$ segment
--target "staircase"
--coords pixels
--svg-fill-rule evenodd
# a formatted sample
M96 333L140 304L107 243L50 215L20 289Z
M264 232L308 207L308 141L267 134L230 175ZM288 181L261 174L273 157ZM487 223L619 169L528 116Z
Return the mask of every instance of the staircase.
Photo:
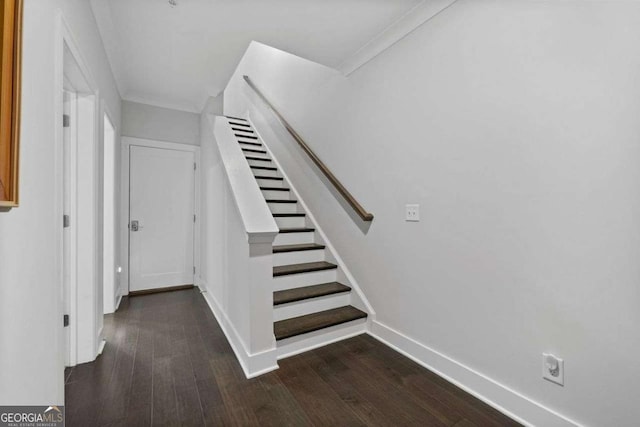
M280 230L273 244L273 277L274 333L277 344L279 359L311 348L364 332L367 313L351 305L357 298L352 293L351 287L338 281L340 277L347 281L332 253L323 243L315 225L303 209L273 161L261 140L248 121L238 118L226 117Z

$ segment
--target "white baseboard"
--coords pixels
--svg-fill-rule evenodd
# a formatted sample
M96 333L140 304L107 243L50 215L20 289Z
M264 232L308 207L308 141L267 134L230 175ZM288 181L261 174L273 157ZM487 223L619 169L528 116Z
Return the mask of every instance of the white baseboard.
M118 297L115 305L115 309L114 312L118 310L123 297L124 296L120 293L119 292Z
M369 334L378 340L433 372L513 419L527 426L562 427L579 426L580 424L480 373L435 350L430 348L378 321L373 321L371 326Z
M106 341L105 339L102 339L99 345L98 352L96 357L101 355L103 352L107 342Z
M263 352L251 354L246 348L237 331L213 295L206 291L206 287L202 282L198 285L204 297L232 348L247 378L253 378L271 371L278 369L276 348L271 349Z

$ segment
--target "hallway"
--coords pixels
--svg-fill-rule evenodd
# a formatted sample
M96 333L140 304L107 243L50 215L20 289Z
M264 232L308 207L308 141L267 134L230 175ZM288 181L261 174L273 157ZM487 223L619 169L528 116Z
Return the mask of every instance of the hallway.
M395 425L504 426L517 424L478 400L373 339L364 335L281 361L279 370L252 380L246 380L228 343L205 301L197 289L125 298L118 312L105 318L106 348L96 362L77 366L66 372L66 406L68 426L215 425Z

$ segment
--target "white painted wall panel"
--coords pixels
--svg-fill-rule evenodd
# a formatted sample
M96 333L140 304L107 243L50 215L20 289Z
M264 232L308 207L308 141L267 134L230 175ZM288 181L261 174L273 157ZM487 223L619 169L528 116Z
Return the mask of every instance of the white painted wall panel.
M122 135L127 136L169 142L181 143L193 145L200 145L200 115L198 114L127 101L122 101Z

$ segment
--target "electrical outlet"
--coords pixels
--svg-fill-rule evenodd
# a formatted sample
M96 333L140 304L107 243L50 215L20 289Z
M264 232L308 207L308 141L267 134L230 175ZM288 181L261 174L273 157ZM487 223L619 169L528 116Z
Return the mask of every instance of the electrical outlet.
M543 378L559 385L564 386L564 363L563 359L557 357L551 354L547 353L543 353L542 358Z
M406 207L406 221L412 222L416 222L420 221L419 209L419 205L417 204L407 204Z

